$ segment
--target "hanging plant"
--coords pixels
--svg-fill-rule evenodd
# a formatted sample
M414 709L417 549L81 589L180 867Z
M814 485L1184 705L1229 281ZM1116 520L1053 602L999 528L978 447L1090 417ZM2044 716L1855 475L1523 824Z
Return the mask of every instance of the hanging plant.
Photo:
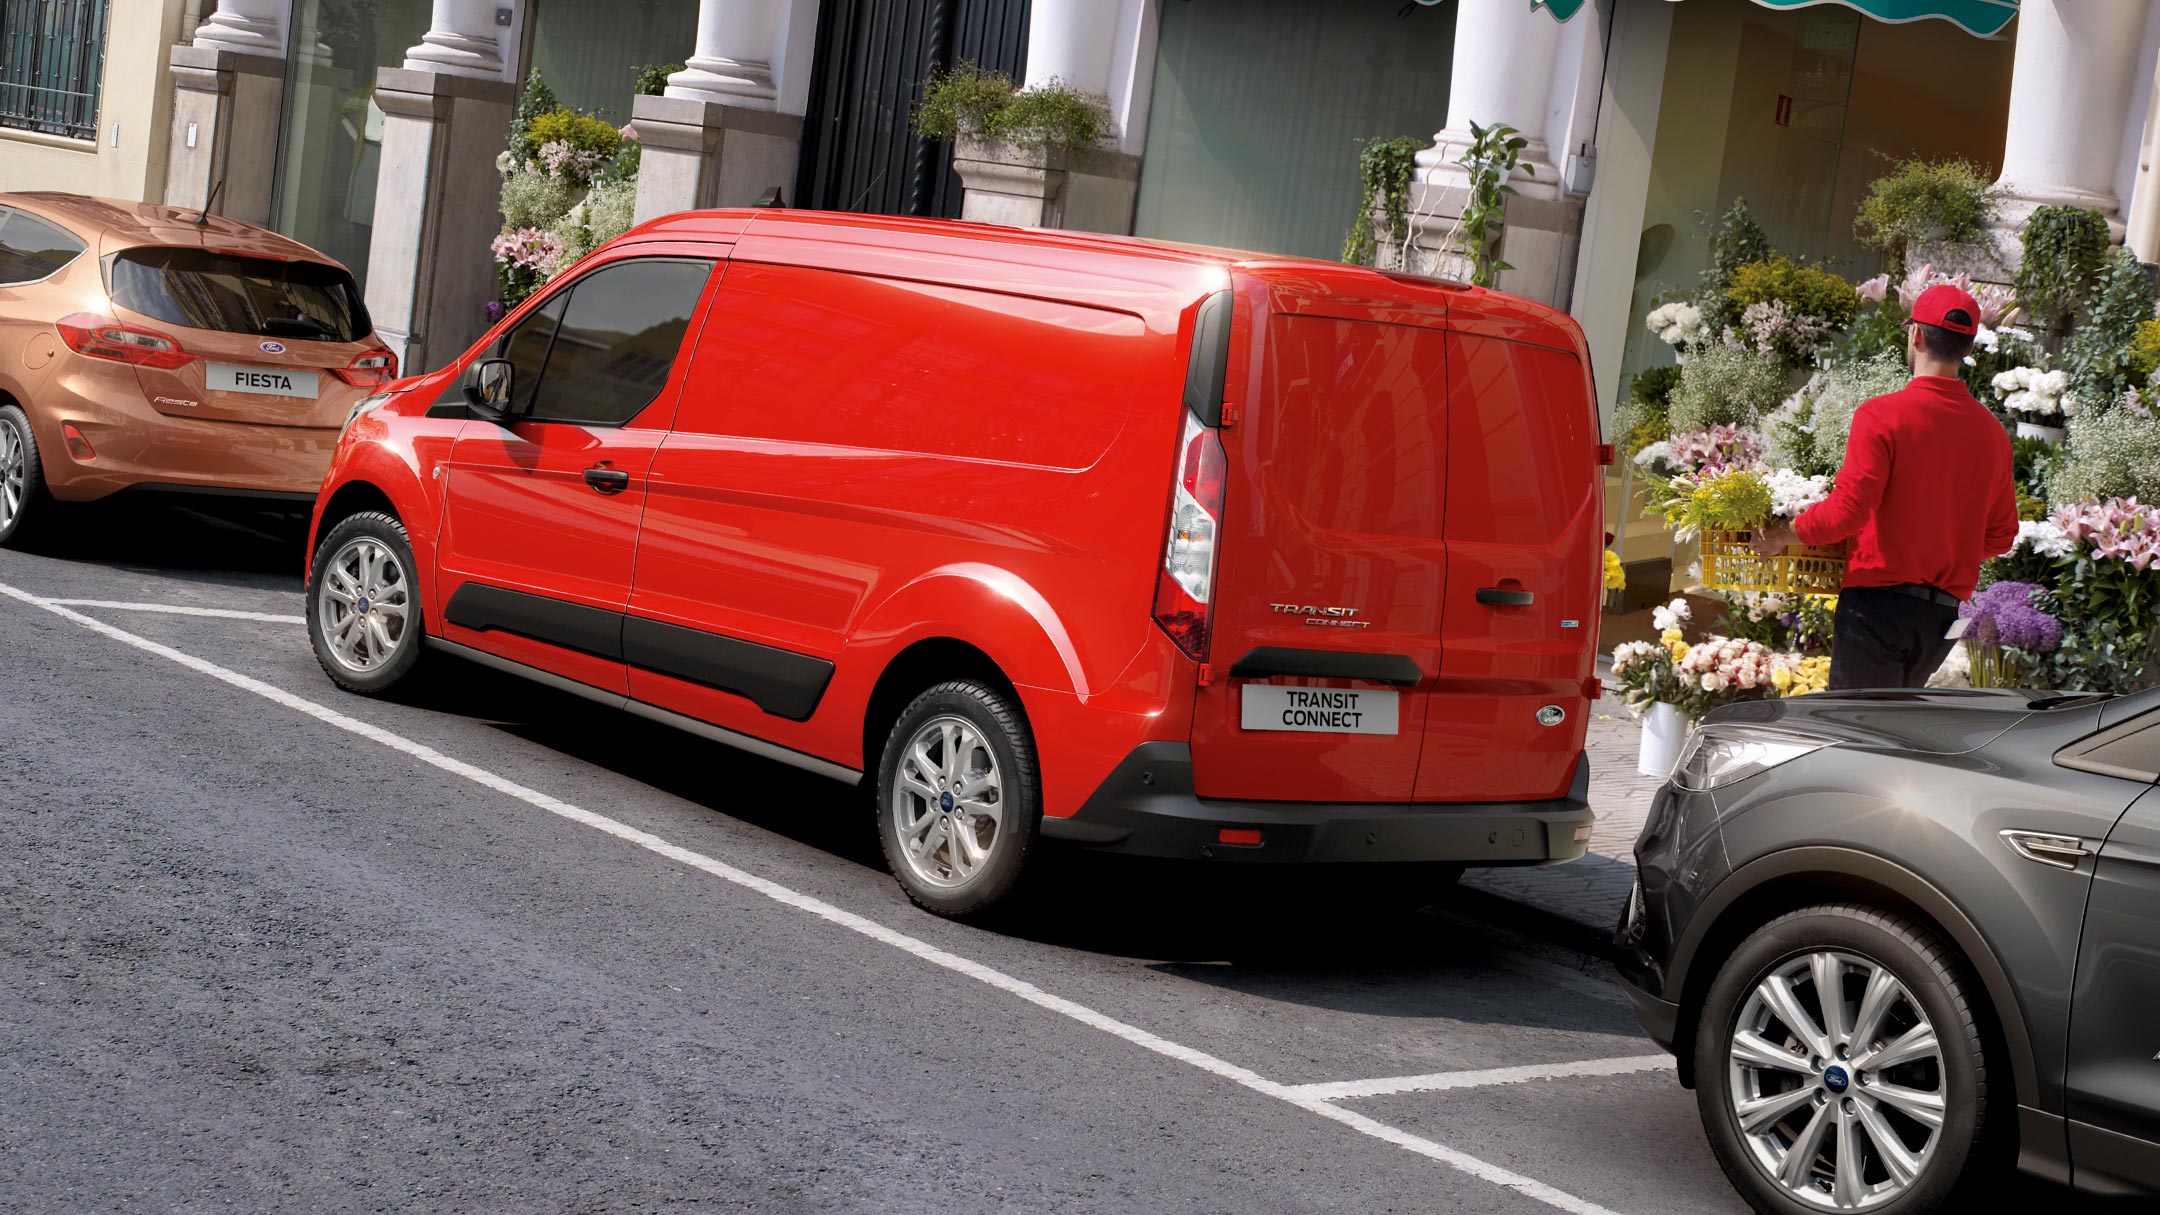
M1407 257L1408 222L1407 199L1409 184L1415 169L1415 154L1428 144L1412 137L1374 138L1360 141L1359 168L1362 190L1357 212L1347 235L1341 258L1346 263L1371 266L1377 257L1378 223L1384 221L1389 240Z
M2043 331L2056 328L2082 305L2097 286L2111 239L2105 219L2096 211L2068 206L2043 206L2033 213L2022 232L2024 256L2015 277L2016 298L2031 321Z
M1518 169L1532 177L1535 170L1519 164L1519 154L1529 143L1516 129L1503 123L1484 128L1471 122L1472 141L1458 160L1469 172L1469 199L1458 221L1457 230L1472 267L1471 284L1477 287L1493 287L1500 272L1514 268L1498 258L1494 248L1505 216L1506 198L1518 193L1508 181Z

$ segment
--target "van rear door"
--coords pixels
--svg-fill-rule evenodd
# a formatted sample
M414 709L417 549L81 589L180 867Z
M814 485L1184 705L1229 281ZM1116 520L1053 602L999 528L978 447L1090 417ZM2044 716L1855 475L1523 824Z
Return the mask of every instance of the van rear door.
M1449 445L1444 314L1439 307L1387 309L1241 283L1228 394L1235 420L1221 434L1229 468L1208 653L1214 677L1198 693L1192 736L1195 790L1202 797L1282 801L1407 802L1413 795L1425 725L1425 685L1437 665L1447 558L1441 530Z
M1490 802L1551 799L1567 792L1583 746L1602 590L1603 507L1594 396L1586 363L1578 352L1534 343L1569 337L1553 325L1509 327L1510 337L1475 332L1482 322L1457 308L1448 340L1447 428L1451 439L1443 521L1448 555L1438 670L1423 720L1425 739L1414 792L1417 801Z

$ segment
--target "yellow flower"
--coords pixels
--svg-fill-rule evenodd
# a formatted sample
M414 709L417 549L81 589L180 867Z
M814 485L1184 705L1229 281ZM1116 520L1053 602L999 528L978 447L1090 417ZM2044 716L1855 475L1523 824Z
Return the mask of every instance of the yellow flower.
M1835 595L1821 597L1823 609L1827 612L1834 614L1837 608L1839 598Z
M1604 552L1604 566L1603 585L1606 590L1620 590L1625 588L1626 580L1623 566L1617 554L1609 549Z
M1794 675L1791 669L1781 666L1772 671L1772 683L1781 695L1789 693L1794 683Z

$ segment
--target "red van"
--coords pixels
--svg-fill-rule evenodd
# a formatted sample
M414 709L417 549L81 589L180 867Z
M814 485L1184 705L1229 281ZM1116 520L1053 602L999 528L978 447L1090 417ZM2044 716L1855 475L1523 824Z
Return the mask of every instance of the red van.
M1193 860L1535 865L1580 857L1591 821L1584 742L1601 582L1601 450L1585 344L1568 316L1485 290L1331 263L1152 244L1141 240L868 216L746 209L668 215L613 241L518 308L451 367L392 384L354 409L317 502L307 587L309 634L329 677L355 693L386 692L432 649L458 655L851 784L870 784L890 867L918 904L955 917L987 910L1013 891L1039 838Z

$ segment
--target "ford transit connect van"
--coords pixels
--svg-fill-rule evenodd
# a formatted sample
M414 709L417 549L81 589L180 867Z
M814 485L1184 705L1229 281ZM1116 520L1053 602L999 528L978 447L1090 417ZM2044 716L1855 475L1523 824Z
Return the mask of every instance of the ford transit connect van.
M1599 436L1583 337L1564 314L1484 290L1330 263L925 220L758 210L675 214L633 229L545 287L448 368L394 383L355 408L318 501L307 586L308 629L325 672L348 691L385 692L437 652L460 655L872 791L887 859L911 898L942 915L981 913L1013 891L1040 839L1199 862L1552 863L1581 855L1591 819L1584 745L1603 546Z

